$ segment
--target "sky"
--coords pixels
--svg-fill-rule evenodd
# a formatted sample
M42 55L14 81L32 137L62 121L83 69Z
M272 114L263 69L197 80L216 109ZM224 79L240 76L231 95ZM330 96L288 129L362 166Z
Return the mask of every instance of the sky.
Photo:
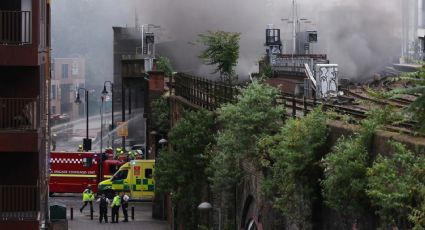
M204 33L209 30L221 30L241 33L240 54L237 70L240 78L246 78L249 73L258 71L258 61L265 53L265 30L268 24L273 24L275 28L281 29L284 45L291 43L291 24L280 20L284 18L291 18L292 0L119 0L54 0L52 4L52 35L53 57L86 57L88 76L92 84L102 84L106 80L112 80L112 72L113 26L134 26L136 13L140 24L152 23L162 27L155 30L161 53L170 58L176 71L190 72L206 77L212 71L197 58L203 47L196 43L198 34ZM352 1L340 0L297 0L297 17L309 19L312 23L299 25L302 29L317 30L319 42L312 45L313 53L327 53L331 63L339 64L342 77L354 79L369 76L398 57L401 49L401 8L402 0L356 0Z

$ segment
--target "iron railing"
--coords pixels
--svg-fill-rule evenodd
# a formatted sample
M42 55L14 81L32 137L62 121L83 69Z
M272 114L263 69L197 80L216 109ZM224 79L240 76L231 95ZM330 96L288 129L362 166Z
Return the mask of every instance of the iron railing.
M14 45L31 44L31 11L0 11L0 45Z
M33 130L37 129L39 125L37 117L38 117L38 98L0 98L0 130L4 129L23 130Z
M39 195L38 187L34 185L0 185L0 220L33 220L37 218L38 211L39 207Z
M173 77L174 79L173 86L174 90L174 94L181 97L185 99L191 103L211 111L214 110L224 103L236 102L236 96L238 93L238 89L233 86L227 85L221 82L217 82L210 80L202 78L196 77L186 74L182 73L178 73Z

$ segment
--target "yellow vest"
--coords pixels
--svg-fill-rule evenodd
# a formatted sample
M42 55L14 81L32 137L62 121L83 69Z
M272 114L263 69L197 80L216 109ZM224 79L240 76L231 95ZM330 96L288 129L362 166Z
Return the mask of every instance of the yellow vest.
M83 201L92 201L94 200L94 196L92 191L88 189L86 189L83 193Z

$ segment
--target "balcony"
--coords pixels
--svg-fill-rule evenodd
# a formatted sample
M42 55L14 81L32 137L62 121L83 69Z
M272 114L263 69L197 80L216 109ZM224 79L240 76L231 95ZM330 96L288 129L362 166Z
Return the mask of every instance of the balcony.
M0 45L22 45L31 44L31 11L0 11Z
M0 185L0 220L4 220L8 221L19 220L19 221L26 220L36 220L38 215L39 207L39 194L38 187L34 185Z
M35 130L39 127L38 116L38 98L0 98L0 130L25 130L29 131L31 130Z

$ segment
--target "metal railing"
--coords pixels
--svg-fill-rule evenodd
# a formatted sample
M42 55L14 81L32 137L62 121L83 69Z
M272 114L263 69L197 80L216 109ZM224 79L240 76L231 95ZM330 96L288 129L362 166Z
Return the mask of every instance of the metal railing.
M211 111L214 110L224 103L236 102L236 95L238 94L238 90L236 87L223 84L223 83L197 77L182 73L178 73L173 77L174 79L173 86L174 90L174 94L181 97L185 99L191 103Z
M39 195L38 187L34 185L0 185L0 220L25 220L23 219L32 220L37 218L39 206Z
M0 130L4 129L23 130L34 130L38 128L38 98L0 98Z
M0 45L14 45L31 44L31 11L0 11Z

